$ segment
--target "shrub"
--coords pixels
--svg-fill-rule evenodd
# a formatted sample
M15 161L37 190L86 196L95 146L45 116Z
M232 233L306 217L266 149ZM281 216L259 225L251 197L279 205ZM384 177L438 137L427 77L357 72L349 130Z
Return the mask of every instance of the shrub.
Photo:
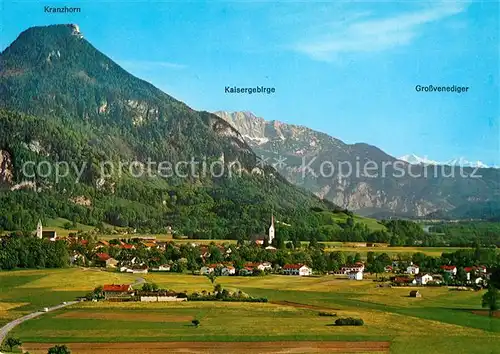
M364 322L362 319L358 319L350 317L346 318L340 318L335 321L335 325L338 326L360 326L364 324Z
M200 323L200 321L196 319L194 319L193 321L192 319L192 324L196 327L198 327Z

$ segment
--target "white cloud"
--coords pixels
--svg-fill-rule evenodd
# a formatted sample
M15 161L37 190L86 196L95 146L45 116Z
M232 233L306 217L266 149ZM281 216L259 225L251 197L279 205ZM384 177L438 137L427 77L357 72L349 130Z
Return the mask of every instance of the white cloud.
M293 47L297 51L305 54L315 59L328 61L342 54L350 53L383 51L398 46L408 44L421 33L424 26L444 19L465 11L468 4L464 2L440 2L431 4L428 8L421 8L412 12L397 13L391 16L383 17L370 17L365 13L341 23L332 23L322 32L329 32L298 43Z

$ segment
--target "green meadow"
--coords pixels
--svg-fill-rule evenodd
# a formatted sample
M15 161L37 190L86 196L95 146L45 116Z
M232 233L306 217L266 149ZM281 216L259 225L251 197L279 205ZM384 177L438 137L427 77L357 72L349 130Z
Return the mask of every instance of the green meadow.
M389 341L391 353L497 353L500 341L500 319L474 314L472 310L480 310L482 292L450 290L446 287L419 288L422 298L408 298L410 288L394 288L380 287L370 279L362 281L350 281L337 276L303 277L271 275L259 277L218 277L215 281L228 290L242 290L253 296L268 297L269 303L195 302L171 303L141 303L85 302L42 315L15 328L12 333L26 343L134 342L205 341L231 342L244 341L261 342L270 341ZM36 270L0 272L0 320L5 322L10 318L81 295L104 283L133 283L138 275L72 268L59 270ZM176 291L211 291L212 285L206 277L183 274L144 274L146 280ZM332 326L336 317L317 316L320 311L334 312L339 317L355 317L364 319L365 325L357 327L342 327ZM198 329L190 324L193 319L201 320Z

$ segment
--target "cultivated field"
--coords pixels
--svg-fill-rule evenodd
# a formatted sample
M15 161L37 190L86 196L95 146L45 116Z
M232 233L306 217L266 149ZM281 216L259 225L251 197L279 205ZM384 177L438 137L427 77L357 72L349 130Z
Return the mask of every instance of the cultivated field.
M362 247L348 246L344 243L336 242L323 242L326 246L326 250L332 252L337 251L341 251L350 254L360 253L365 258L368 252L381 253L386 253L392 257L396 255L408 254L412 254L420 252L433 257L439 257L443 253L449 253L454 252L461 249L465 249L465 247L405 247Z
M46 353L47 345L65 343L76 353L101 353L129 352L133 349L133 353L196 352L266 353L361 352L423 353L497 353L500 340L500 318L490 318L474 311L481 310L481 292L466 291L462 292L441 288L420 288L422 298L408 298L409 288L382 288L370 280L355 282L331 276L305 278L273 275L260 277L218 277L216 281L229 290L240 289L254 296L266 296L270 303L198 302L172 303L135 303L87 302L49 313L20 325L11 333L25 341L24 348L31 353ZM81 295L104 283L133 283L138 276L93 270L65 269L0 272L0 322L10 318ZM200 276L155 273L144 275L145 280L153 281L166 288L178 291L212 290L212 286L207 278ZM331 311L342 317L348 316L362 318L366 325L358 327L332 327L335 317L318 317L318 311ZM191 319L200 319L201 325L197 328L191 325Z

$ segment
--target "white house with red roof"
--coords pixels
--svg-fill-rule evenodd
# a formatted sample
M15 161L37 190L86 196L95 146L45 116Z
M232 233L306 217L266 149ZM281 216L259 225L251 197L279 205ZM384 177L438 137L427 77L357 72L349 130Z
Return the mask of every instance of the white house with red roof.
M342 274L348 274L352 272L363 272L365 268L364 264L360 262L357 262L357 263L350 265L343 265L345 266L341 267L340 272Z
M445 265L440 267L443 271L451 275L455 276L457 272L457 267L452 265Z
M282 269L282 273L285 275L291 275L308 276L312 274L312 269L307 266L303 264L285 264Z
M103 290L105 298L107 301L109 299L124 298L132 296L134 294L132 286L128 284L107 284L103 286Z
M109 254L105 253L97 253L96 256L97 259L96 262L97 265L105 266L107 268L115 268L119 262L115 259L110 256Z

